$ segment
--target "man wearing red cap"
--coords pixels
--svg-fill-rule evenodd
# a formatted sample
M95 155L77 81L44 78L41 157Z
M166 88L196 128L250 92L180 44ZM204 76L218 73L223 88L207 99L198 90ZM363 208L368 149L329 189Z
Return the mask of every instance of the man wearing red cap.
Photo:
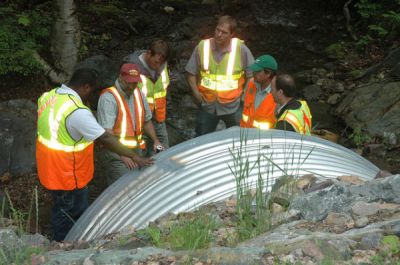
M145 143L143 139L143 133L146 133L154 142L153 148L155 149L158 144L162 146L156 134L151 120L152 114L145 95L140 90L137 85L141 81L140 72L138 66L134 64L127 63L122 65L119 76L115 83L115 85L104 90L99 99L97 114L98 122L109 132L116 136L122 144L140 154L145 147ZM100 154L99 161L103 168L102 173L106 175L107 181L109 185L130 170L139 167L131 158L119 155L110 151L104 149Z

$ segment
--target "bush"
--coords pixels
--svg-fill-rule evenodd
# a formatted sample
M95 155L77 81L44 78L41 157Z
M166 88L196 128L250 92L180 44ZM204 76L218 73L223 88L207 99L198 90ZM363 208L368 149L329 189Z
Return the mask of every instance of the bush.
M26 76L40 72L41 68L37 61L33 57L34 52L40 50L43 45L47 45L51 27L52 19L47 8L51 7L51 3L47 2L39 5L31 9L23 9L13 3L6 6L0 6L0 15L2 18L2 23L0 23L0 75L16 73Z

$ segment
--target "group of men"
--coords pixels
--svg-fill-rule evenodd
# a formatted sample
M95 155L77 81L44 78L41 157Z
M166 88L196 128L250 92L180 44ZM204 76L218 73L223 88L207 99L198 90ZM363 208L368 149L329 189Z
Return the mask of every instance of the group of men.
M54 240L62 241L74 223L88 206L88 192L87 185L93 177L94 167L94 141L100 144L100 163L103 164L109 185L130 170L155 163L151 156L158 150L163 150L169 147L166 125L166 99L169 80L167 61L170 53L168 45L165 41L157 39L151 43L147 50L137 51L126 57L114 85L103 90L99 99L96 119L87 106L91 96L97 86L97 74L92 70L83 68L75 71L68 83L43 94L38 101L38 132L36 153L38 174L41 184L50 191L53 197L53 204L51 221L54 232ZM311 115L306 103L295 99L296 91L294 80L290 75L278 73L278 64L272 56L264 55L255 60L249 49L242 41L234 36L237 25L236 20L229 16L222 16L218 21L213 38L202 40L194 50L186 66L188 84L192 90L194 99L199 106L196 129L197 136L214 131L221 119L227 127L240 125L245 128L269 129L274 128L294 131L304 134L311 134Z

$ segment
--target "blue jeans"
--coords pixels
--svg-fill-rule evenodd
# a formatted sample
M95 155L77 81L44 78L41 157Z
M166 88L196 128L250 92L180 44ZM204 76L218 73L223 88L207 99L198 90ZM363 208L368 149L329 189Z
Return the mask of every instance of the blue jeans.
M52 228L53 228L54 237L53 239L57 241L62 241L65 237L74 224L85 210L88 208L88 188L84 187L83 189L78 189L69 191L59 190L54 190L50 191L52 195L53 199L53 203L51 219Z
M198 136L206 134L215 131L216 128L220 120L224 121L226 128L228 128L234 126L239 126L242 112L242 108L239 107L237 111L231 114L223 115L219 115L209 113L200 108L200 110L197 117L196 134Z

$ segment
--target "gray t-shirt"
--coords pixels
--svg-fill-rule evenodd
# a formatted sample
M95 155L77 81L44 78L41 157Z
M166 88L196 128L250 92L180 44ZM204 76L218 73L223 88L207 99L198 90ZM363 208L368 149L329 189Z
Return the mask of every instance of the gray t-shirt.
M217 101L210 103L202 102L202 109L207 112L218 115L225 115L234 113L238 108L240 104L240 98L235 101L227 104L222 104ZM241 57L242 69L245 71L246 79L252 78L252 71L247 67L254 63L254 58L251 52L247 46L243 42L241 45ZM185 68L186 72L195 75L199 78L200 68L201 63L200 62L199 49L199 45L197 45L192 54ZM210 43L210 47L213 56L216 62L218 63L222 60L226 53L230 53L230 46L224 50L219 50L215 44L214 40L212 37Z
M166 64L166 63L162 64L158 70L156 71L149 67L146 62L144 58L146 51L147 50L138 50L131 54L125 57L124 57L123 61L127 63L132 63L138 65L140 73L153 80L153 82L157 81L160 75Z
M93 141L102 135L106 131L98 123L95 118L92 112L87 109L77 109L70 114L66 119L66 127L69 133L73 139L77 141L83 137L88 141ZM77 92L63 84L57 91L58 93L63 94L70 94L81 100L81 99Z
M255 82L256 88L256 93L254 105L255 109L256 110L261 103L262 103L266 96L270 93L271 89L271 84L269 84L264 90L259 83Z
M118 104L115 98L111 93L107 91L101 95L99 99L97 113L97 117L98 121L103 128L107 129L111 129L113 128L118 115ZM125 97L126 100L130 109L131 117L132 121L135 121L135 104L133 94L128 98L125 93L121 88L119 84L118 79L115 83L115 86L120 93L121 96ZM145 111L145 122L151 120L152 114L148 103L145 95L141 92L144 107ZM135 122L133 122L133 128L135 129Z

